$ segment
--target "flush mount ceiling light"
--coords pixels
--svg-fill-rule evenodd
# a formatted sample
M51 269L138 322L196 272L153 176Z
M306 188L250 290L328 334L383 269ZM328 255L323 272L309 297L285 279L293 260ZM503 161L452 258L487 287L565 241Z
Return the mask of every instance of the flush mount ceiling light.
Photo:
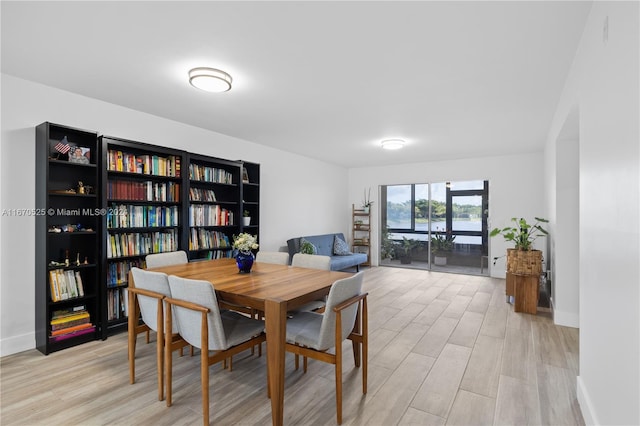
M189 71L189 81L192 86L205 91L218 93L227 91L231 89L232 81L232 77L226 72L214 68L198 67L200 68L195 68Z
M388 150L395 150L403 148L405 144L405 141L400 139L390 139L386 140L383 140L381 143L382 148Z

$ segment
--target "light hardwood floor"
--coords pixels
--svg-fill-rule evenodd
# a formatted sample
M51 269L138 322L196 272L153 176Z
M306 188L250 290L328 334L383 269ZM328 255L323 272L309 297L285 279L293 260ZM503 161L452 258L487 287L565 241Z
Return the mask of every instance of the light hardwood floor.
M575 392L578 363L578 330L554 325L548 314L540 313L536 316L514 313L511 305L505 303L503 279L381 267L367 270L364 285L369 294L369 315L370 343L368 395L361 395L361 371L354 367L350 343L345 343L344 392L344 425L527 425L584 425ZM101 340L45 356L34 350L2 358L0 362L0 424L44 425L141 424L155 425L198 424L202 422L198 357L174 357L173 407L157 400L155 368L155 344L145 345L142 337L138 339L136 385L128 382L126 333ZM247 354L234 357L234 370L230 372L216 365L210 369L211 385L210 411L212 424L270 425L270 406L266 390L265 359ZM310 360L308 374L293 369L293 355L287 354L284 422L290 425L335 424L334 381L333 366Z

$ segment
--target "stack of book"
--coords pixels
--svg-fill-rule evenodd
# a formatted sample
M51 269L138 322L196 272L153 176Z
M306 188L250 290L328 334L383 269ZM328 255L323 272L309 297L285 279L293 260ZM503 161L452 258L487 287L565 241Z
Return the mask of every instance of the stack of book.
M95 332L95 326L91 323L89 314L84 305L82 305L71 308L54 311L50 322L51 328L50 341L55 342L62 341L74 337Z

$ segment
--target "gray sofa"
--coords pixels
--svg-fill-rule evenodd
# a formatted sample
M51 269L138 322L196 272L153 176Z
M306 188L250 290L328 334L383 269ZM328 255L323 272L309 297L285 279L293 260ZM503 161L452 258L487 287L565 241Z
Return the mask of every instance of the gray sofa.
M357 272L359 269L359 264L367 262L367 255L362 253L353 253L345 255L335 255L333 251L334 237L337 236L346 242L344 235L340 232L335 234L327 234L311 236L307 236L292 238L287 241L288 250L290 257L290 264L294 254L300 252L300 244L302 238L308 241L316 247L317 255L325 255L331 257L331 270L335 271L355 267Z

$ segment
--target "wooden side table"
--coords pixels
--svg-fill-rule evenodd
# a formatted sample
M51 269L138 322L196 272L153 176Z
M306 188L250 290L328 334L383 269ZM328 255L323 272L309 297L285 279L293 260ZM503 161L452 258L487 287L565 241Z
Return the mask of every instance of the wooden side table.
M539 293L539 276L536 274L512 274L513 289L515 302L514 303L514 311L527 313L535 315L537 312Z

